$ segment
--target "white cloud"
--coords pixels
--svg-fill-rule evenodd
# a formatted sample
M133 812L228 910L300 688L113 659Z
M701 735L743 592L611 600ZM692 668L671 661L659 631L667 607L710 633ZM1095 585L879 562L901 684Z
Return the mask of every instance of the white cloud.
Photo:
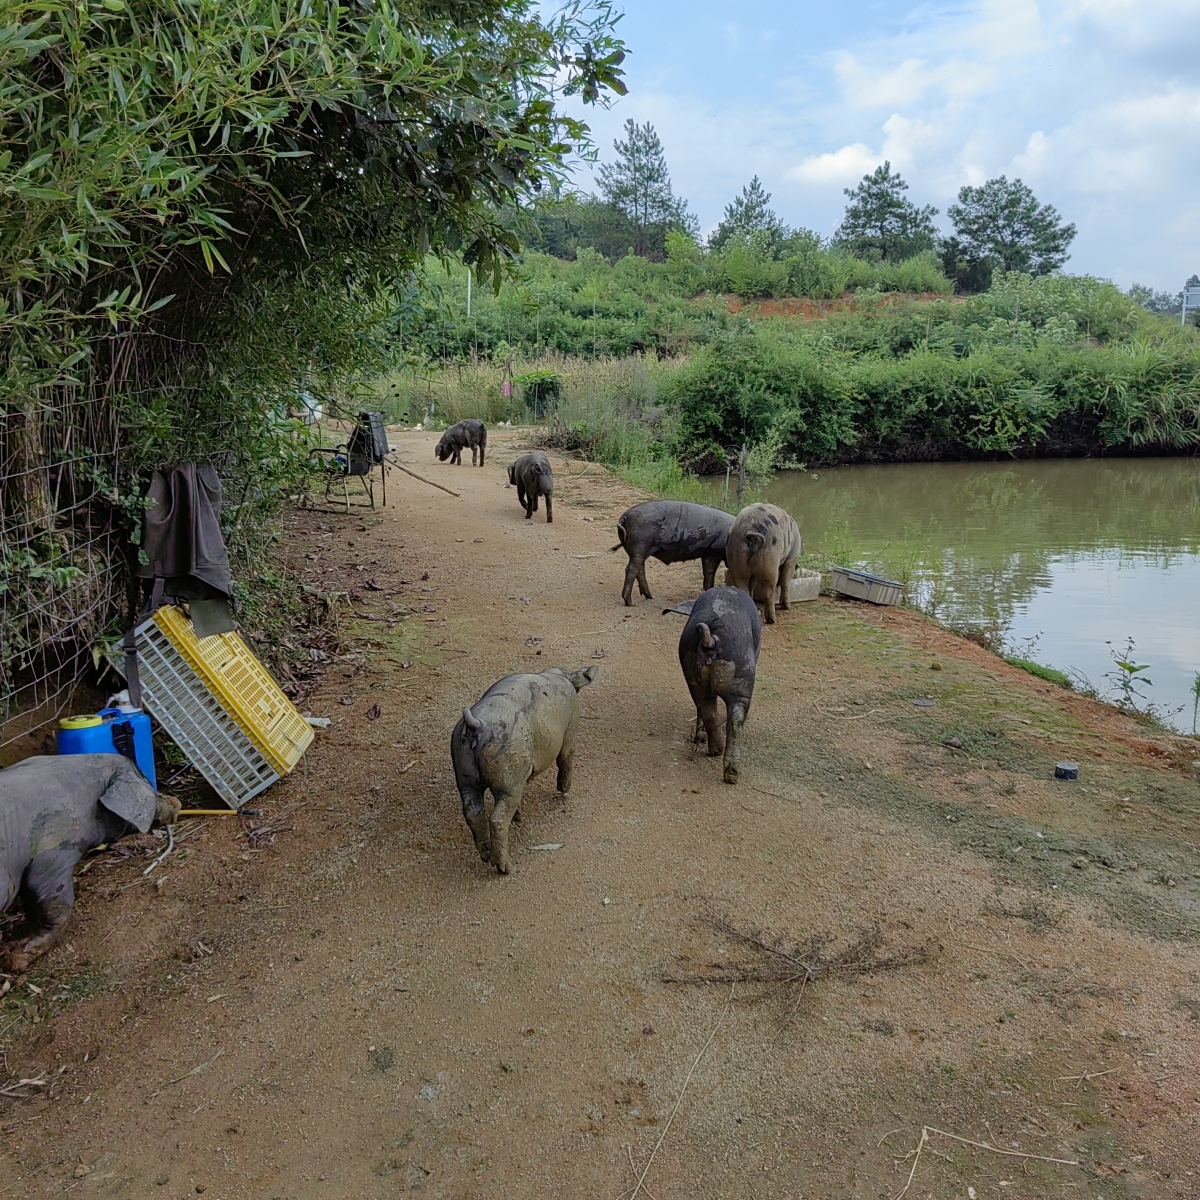
M911 57L889 71L879 72L861 64L853 55L846 53L839 56L835 69L842 86L843 93L849 102L860 108L893 106L910 103L918 99L933 82L933 77L922 60Z
M987 59L1028 56L1046 49L1042 17L1038 0L983 0L976 9L971 19L961 34L961 39L966 45L974 47L982 58Z
M786 178L799 182L814 184L841 184L855 182L863 175L869 173L882 163L883 159L871 151L869 147L859 141L836 151L809 157L786 171Z

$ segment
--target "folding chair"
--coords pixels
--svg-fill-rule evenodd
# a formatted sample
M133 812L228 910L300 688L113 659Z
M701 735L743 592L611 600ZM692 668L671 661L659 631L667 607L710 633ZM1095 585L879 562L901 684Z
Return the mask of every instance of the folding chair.
M362 412L347 442L332 448L322 447L310 449L310 457L315 467L323 471L326 478L325 500L329 501L332 485L340 478L343 484L347 514L350 510L348 481L351 476L359 478L369 499L371 508L375 509L372 473L375 467L381 467L382 505L386 508L386 458L389 448L383 414L379 412Z

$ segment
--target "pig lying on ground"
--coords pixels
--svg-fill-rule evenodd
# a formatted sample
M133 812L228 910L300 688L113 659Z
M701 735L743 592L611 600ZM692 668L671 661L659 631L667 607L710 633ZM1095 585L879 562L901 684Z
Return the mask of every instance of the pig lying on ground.
M785 610L789 608L789 589L801 552L801 539L797 524L791 516L775 505L756 503L743 508L734 522L726 544L727 582L746 592L756 601L764 605L767 623L775 623L776 590L779 594L778 607Z
M655 500L636 505L625 512L617 521L619 544L611 550L624 548L629 556L622 593L624 604L631 607L633 584L636 579L643 598L652 598L645 575L645 559L653 557L667 564L700 558L703 564L705 590L714 586L716 569L725 558L727 537L735 519L721 510L697 504L667 500Z
M176 799L158 795L130 761L115 753L32 757L0 772L0 912L20 894L28 923L42 930L9 955L13 968L21 970L56 941L72 913L74 900L73 869L81 857L92 848L134 831L146 832L155 824L172 824L181 808Z
M715 587L702 593L695 603L680 639L678 652L683 673L705 731L709 757L724 753L724 782L737 783L740 758L739 736L752 700L761 642L761 625L756 605L747 593L734 587ZM726 731L720 728L717 698L724 701L726 712Z
M565 795L570 792L579 710L578 691L595 678L597 667L568 672L554 667L539 673L509 675L492 686L474 705L465 709L452 734L452 759L465 817L482 860L491 863L502 873L508 873L511 865L508 850L509 824L521 808L523 790L529 779L557 762L557 790ZM484 809L484 791L490 789L494 799L490 820Z
M478 466L483 467L487 441L487 432L483 422L473 419L466 419L446 429L435 449L435 454L439 461L445 461L449 457L453 465L461 465L461 452L469 446L472 454L472 465L476 465L476 456L478 452Z
M540 452L534 452L522 456L509 466L509 483L516 486L519 501L524 508L528 520L538 510L538 496L544 497L546 504L547 523L553 523L552 500L554 488L554 477L550 462L546 455Z

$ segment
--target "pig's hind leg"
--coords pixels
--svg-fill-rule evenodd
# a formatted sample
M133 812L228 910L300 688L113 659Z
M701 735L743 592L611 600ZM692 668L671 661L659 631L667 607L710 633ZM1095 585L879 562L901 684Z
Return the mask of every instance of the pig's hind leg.
M747 714L747 706L745 701L739 698L726 701L727 717L727 726L724 759L724 783L733 784L738 783L740 760L740 738Z
M633 587L645 567L631 555L627 564L622 592L622 598L625 606L633 606L632 596Z
M716 571L723 560L722 557L704 557L702 560L703 574L703 590L710 590L715 584Z
M523 787L512 792L498 791L493 787L494 804L490 822L490 860L500 873L507 874L511 869L511 862L508 850L510 824L521 805L523 794Z
M724 752L726 743L719 718L717 698L711 696L696 700L697 713L706 731L707 743L707 756L712 757L719 756Z
M486 862L490 861L490 828L484 805L484 789L464 788L460 790L464 817L472 833L475 845L482 861Z
M557 791L564 796L570 796L573 779L573 762L575 750L575 739L577 727L577 717L573 716L564 735L562 744L556 759L557 771Z
M790 606L789 596L791 581L795 573L797 561L794 557L785 560L780 569L777 583L779 590L779 602L778 607L783 610L788 610Z

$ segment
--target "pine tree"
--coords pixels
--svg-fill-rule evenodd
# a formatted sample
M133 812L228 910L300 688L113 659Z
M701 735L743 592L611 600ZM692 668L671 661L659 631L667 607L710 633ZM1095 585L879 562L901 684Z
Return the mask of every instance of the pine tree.
M684 201L674 196L660 138L650 123L640 126L630 118L625 124L626 139L613 141L618 157L615 163L600 165L600 191L607 202L625 215L630 223L634 239L633 250L639 256L660 258L664 251L666 232L676 227L694 233L698 225Z
M959 203L948 207L947 214L953 222L960 255L968 264L985 264L990 270L1018 271L1034 275L1047 274L1061 267L1068 257L1068 248L1076 233L1076 225L1062 223L1058 212L1052 205L1039 203L1031 190L1020 179L1010 182L1003 175L978 187L964 186L958 194Z
M755 234L763 235L763 239L773 250L786 240L791 232L768 205L772 195L765 190L759 178L756 174L749 184L744 187L741 195L726 206L724 216L709 240L710 249L721 250L731 238L740 237L748 239Z
M863 177L858 187L843 190L850 199L842 224L835 235L835 241L857 256L873 260L900 261L934 248L936 231L932 221L938 210L932 206L918 207L904 196L909 187L899 174L891 171L890 162L886 162L871 174Z

